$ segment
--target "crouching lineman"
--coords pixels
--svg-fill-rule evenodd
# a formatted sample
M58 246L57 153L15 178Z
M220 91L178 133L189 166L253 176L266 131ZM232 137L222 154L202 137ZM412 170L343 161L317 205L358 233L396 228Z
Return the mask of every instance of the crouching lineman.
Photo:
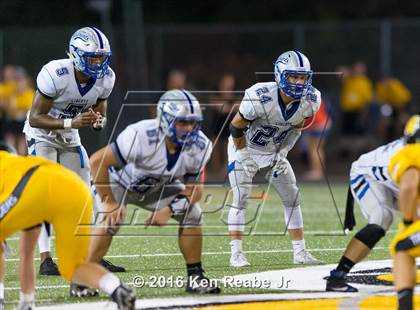
M116 228L112 231L98 227L90 249L90 260L99 261L106 253L119 224L123 223L126 204L130 203L152 212L151 216L146 221L145 225L165 225L171 217L180 222L179 235L179 246L187 265L188 280L186 292L203 294L220 292L219 288L209 284L201 264L202 240L202 212L198 203L202 195L203 187L199 182L205 165L209 159L212 149L211 143L200 129L202 114L199 103L190 92L183 90L172 90L163 94L159 100L157 108L157 118L140 121L127 127L112 144L99 150L91 156L92 176L98 193L103 203L102 210L105 215L104 222Z
M77 174L49 160L38 157L23 157L7 153L10 149L3 144L0 148L0 243L15 232L22 231L33 235L32 244L25 244L31 249L32 261L32 272L28 272L21 277L21 292L18 310L34 310L35 274L33 267L33 257L40 225L46 221L54 225L56 233L56 244L59 273L67 280L83 285L99 288L111 296L121 310L135 309L135 296L132 290L125 286L120 279L98 264L86 261L88 253L93 202L91 191L80 178ZM0 259L0 280L3 284L4 276L4 258ZM3 258L3 247L0 245L0 256ZM26 241L31 240L27 236Z
M403 217L403 227L398 233L392 242L390 248L393 259L393 276L395 288L398 294L399 310L409 310L413 309L413 291L416 284L416 265L415 258L420 256L420 221L417 216L418 212L418 204L420 200L420 115L411 117L405 128L406 146L393 157L389 166L389 173L394 181L399 185L400 189L398 197L398 204Z
M308 58L298 51L289 51L280 55L274 65L275 82L258 83L246 90L238 112L230 124L231 137L229 137L228 152L229 163L228 167L229 179L233 193L233 203L230 209L228 217L231 251L230 265L234 267L241 267L249 265L242 249L242 238L244 229L247 200L250 194L253 178L259 169L266 167L272 168L266 177L281 197L284 205L284 216L293 247L295 264L318 264L319 262L306 250L303 235L303 222L300 204L300 193L296 183L296 179L292 168L286 157L300 136L303 125L305 119L313 116L319 110L321 99L321 93L311 85L312 72Z
M350 173L350 185L351 195L347 201L346 220L348 228L352 229L355 224L354 220L348 221L347 218L353 218L353 198L356 200L362 212L368 223L360 230L355 235L351 240L348 245L336 268L330 272L326 287L326 291L357 292L358 290L346 282L346 277L354 265L358 263L366 257L377 243L382 238L393 223L394 215L398 208L397 200L399 188L388 173L388 169L391 158L403 148L405 144L405 139L401 138L363 155L356 161L352 165Z

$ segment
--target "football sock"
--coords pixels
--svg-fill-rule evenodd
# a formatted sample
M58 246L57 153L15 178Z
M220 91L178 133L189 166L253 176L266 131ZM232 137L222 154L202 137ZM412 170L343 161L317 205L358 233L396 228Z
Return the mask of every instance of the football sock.
M35 293L34 292L27 294L26 294L22 292L20 292L20 300L21 302L25 302L30 303L28 302L33 302L35 297Z
M187 264L186 263L188 277L199 274L200 276L203 273L202 264L201 262L197 262L199 263Z
M4 299L4 283L0 282L0 299Z
M230 241L231 250L231 254L232 254L244 251L242 249L242 240L238 239L235 239Z
M336 270L345 272L347 274L355 264L355 263L351 261L351 260L344 256L342 256L338 265L336 269Z
M106 274L100 278L99 283L99 285L100 289L107 293L109 295L111 295L115 290L115 289L121 285L121 282L119 278L113 274L112 273L108 273Z
M406 310L413 309L413 288L407 288L399 291L398 292L398 301L399 305L398 309L402 310Z
M50 252L50 238L46 229L44 225L42 225L41 232L38 240L38 244L40 252L40 253L49 252Z
M296 254L304 250L305 250L305 240L303 239L301 240L292 240L292 244L294 253Z

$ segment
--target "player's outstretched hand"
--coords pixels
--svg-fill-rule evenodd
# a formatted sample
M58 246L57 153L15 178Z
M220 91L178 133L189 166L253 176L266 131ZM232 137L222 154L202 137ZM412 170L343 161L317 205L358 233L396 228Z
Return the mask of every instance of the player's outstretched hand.
M76 128L77 129L85 127L89 127L93 125L92 124L96 122L97 118L97 116L95 112L92 111L94 110L90 110L86 112L84 112L80 114L72 120L72 128Z
M144 223L145 223L146 227L150 225L153 226L162 226L166 224L172 216L172 212L171 208L167 207L165 207L161 209L152 213L150 217L146 219Z

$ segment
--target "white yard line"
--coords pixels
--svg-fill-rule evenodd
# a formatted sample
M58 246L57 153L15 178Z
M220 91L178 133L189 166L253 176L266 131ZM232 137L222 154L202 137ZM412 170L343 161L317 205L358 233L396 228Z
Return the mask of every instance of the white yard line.
M115 255L108 255L103 258L107 259L112 258L129 258L152 257L165 257L178 256L182 256L182 254L178 252L175 253L161 253L139 254ZM249 254L257 253L255 254L262 253L289 253L293 252L293 249L281 249L277 250L256 250L244 251L244 253L251 253ZM321 252L340 251L344 251L346 248L313 248L311 249L307 249L311 252ZM203 252L202 255L229 255L232 253L229 251L221 251L217 252ZM14 262L19 261L19 258L11 258L5 260L9 262ZM375 247L375 250L388 250L388 247ZM40 260L40 258L35 258L35 260Z
M327 236L335 235L339 236L344 234L342 230L308 230L303 232L306 235L329 235ZM280 231L260 231L253 232L252 236L265 235L283 235L284 229ZM132 238L153 237L159 237L159 235L149 235L146 234L142 235L117 235L112 238L118 238L128 239ZM12 237L7 239L7 241L15 241L19 240L19 237ZM205 226L208 228L219 228L223 226ZM386 232L393 233L397 231L397 229L391 229ZM227 231L226 234L222 233L215 236L221 236L228 235ZM163 237L171 237L173 236L164 235ZM55 240L55 236L52 236L51 239ZM205 233L203 237L206 237ZM213 234L209 236L214 236Z

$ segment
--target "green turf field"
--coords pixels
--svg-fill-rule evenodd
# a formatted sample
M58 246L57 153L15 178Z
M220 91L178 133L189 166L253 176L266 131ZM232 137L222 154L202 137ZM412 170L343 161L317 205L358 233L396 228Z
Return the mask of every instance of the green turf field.
M265 188L261 186L254 189L247 213L247 231L249 235L244 238L244 249L252 266L239 269L229 267L229 244L226 223L228 207L223 207L225 198L230 201L229 189L218 186L207 186L201 207L205 212L203 263L209 277L215 278L242 273L258 272L292 267L291 241L284 235L285 227L281 201L272 189L263 204ZM145 229L142 224L148 213L142 210L131 208L127 218L133 218L133 222L122 229L119 236L115 238L107 258L114 263L126 267L128 272L119 275L128 283L132 283L135 276L143 276L146 280L153 276L169 278L179 276L186 276L185 266L177 244L177 222L171 222L171 226L162 228L152 227ZM327 263L334 263L339 259L352 234L345 237L341 231L341 224L334 205L334 201L327 186L322 185L302 184L301 188L302 196L302 207L306 234L305 238L307 246L316 257ZM81 299L70 298L68 285L59 277L39 276L37 280L37 305L77 302ZM7 263L7 269L5 298L8 304L17 302L19 291L17 251L17 240L9 241L14 251ZM185 295L183 288L151 288L146 286L136 290L141 299L146 298ZM347 189L345 185L335 185L330 189L339 209L339 213L343 221ZM381 259L389 257L387 247L394 233L389 233L376 247L369 259ZM223 289L223 294L254 293L265 293L269 291L260 289L231 289ZM355 205L357 223L356 231L366 223ZM39 260L34 264L38 271ZM104 294L101 299L107 298Z

